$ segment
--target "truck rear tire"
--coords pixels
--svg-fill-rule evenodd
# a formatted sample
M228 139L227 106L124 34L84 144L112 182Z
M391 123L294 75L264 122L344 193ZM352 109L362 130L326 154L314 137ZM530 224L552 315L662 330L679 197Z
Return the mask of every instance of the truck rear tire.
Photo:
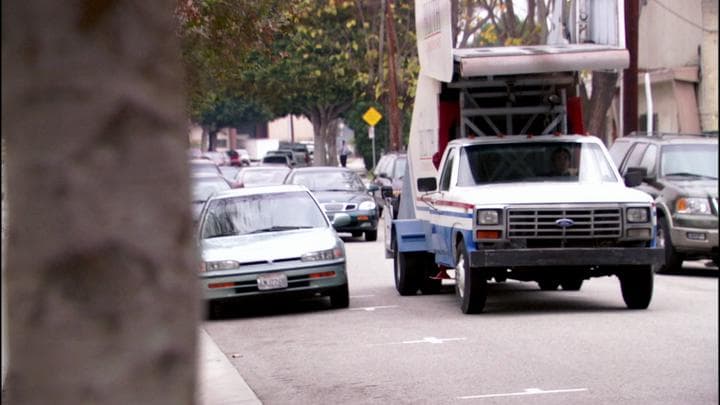
M636 268L632 268L624 270L618 275L620 282L623 299L629 309L646 309L649 305L652 297L654 272L651 266L639 266Z
M468 253L462 240L457 245L456 276L456 294L460 303L462 312L466 314L481 313L484 309L487 297L487 280L485 279L483 270L478 268L471 268Z
M422 268L418 268L416 261L412 253L399 252L396 246L394 257L394 267L395 285L398 292L403 296L415 295L420 286L420 277L422 274Z

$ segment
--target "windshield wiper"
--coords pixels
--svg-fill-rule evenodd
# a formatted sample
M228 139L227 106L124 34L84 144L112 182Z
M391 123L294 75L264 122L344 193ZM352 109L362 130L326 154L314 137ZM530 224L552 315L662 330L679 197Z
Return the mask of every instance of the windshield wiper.
M675 173L670 173L665 175L666 177L673 176L685 176L702 178L713 179L713 180L718 178L716 177L703 175L699 174L684 172L679 172Z
M285 231L289 230L308 229L313 228L310 226L275 226L271 227L265 228L255 230L246 234L250 234L265 233L272 232Z

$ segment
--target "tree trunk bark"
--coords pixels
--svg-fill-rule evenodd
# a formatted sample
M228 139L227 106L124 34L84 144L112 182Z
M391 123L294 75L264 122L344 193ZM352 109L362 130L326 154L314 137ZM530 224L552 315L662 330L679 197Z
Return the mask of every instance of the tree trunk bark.
M2 67L2 132L7 142L7 195L8 201L7 292L9 368L6 385L9 404L189 404L195 401L197 325L200 313L191 213L186 150L188 143L180 52L175 40L174 0L139 2L127 0L67 3L50 0L10 0L2 2L3 52Z
M388 104L389 116L390 148L391 151L399 151L402 147L402 141L401 136L402 124L398 103L397 88L397 68L398 63L396 49L397 38L394 27L393 6L393 0L388 0L386 15L387 19L388 53Z
M612 102L618 78L618 72L594 71L592 74L592 91L585 120L585 127L587 132L600 138L605 139L604 129L607 112Z

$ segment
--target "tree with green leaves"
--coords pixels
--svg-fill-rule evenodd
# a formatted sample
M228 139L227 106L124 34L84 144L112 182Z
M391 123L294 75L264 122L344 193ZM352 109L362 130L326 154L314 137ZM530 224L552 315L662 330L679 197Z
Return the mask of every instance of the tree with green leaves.
M293 5L285 1L267 0L247 2L212 0L179 0L176 10L182 47L182 53L187 72L186 79L188 98L188 115L191 121L202 126L204 135L208 136L209 149L214 150L217 132L224 127L249 127L258 122L263 122L272 118L272 113L257 97L258 87L245 80L245 71L254 69L256 62L248 57L252 54L268 53L275 35L288 28L289 21L284 17L293 10Z

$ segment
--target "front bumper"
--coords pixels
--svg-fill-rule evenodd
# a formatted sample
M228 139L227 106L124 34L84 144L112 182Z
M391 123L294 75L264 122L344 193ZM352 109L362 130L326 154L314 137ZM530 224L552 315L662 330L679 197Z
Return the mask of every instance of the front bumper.
M650 265L662 265L664 261L664 250L657 248L631 247L627 248L551 248L529 249L487 249L470 252L471 267L526 267L591 266L627 266Z
M709 253L718 249L718 229L688 228L676 228L671 229L670 236L673 247L677 252L696 254L705 253Z
M337 263L293 269L274 270L231 274L225 272L221 275L215 275L211 273L201 274L200 279L204 299L209 300L242 297L288 294L323 292L348 283L345 261ZM288 283L288 288L265 290L259 290L257 279L259 275L266 274L280 271L287 275ZM334 272L336 276L328 277L310 277L310 274ZM211 288L210 285L224 285L220 287Z
M367 231L377 230L378 218L376 211L360 211L350 212L344 211L342 212L327 212L328 218L332 221L335 213L344 213L350 215L351 221L348 225L341 227L334 227L337 232Z

